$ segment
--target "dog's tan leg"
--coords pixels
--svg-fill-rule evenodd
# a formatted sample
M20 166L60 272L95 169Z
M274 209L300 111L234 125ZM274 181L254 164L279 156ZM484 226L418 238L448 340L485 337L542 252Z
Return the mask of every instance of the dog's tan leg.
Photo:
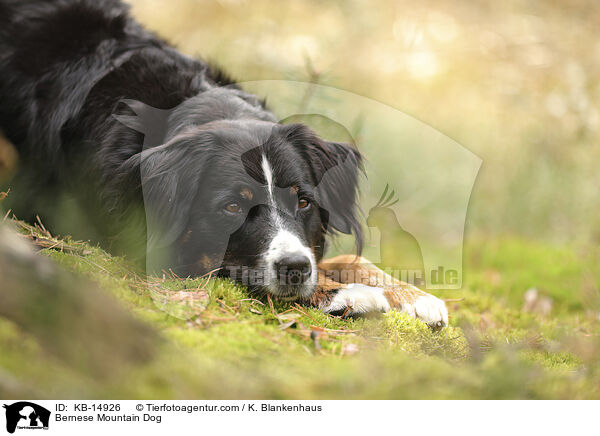
M371 312L383 312L395 309L406 313L422 320L432 327L441 327L447 325L448 319L447 309L444 302L436 297L425 292L410 284L401 281L384 272L362 257L351 255L343 255L324 260L319 265L319 282L311 303L326 312L343 312L355 315Z

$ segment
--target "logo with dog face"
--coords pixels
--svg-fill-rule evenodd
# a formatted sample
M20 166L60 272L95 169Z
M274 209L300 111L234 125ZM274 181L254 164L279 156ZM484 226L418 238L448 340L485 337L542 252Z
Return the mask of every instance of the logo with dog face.
M8 433L14 433L16 429L48 429L51 412L45 408L32 402L21 401L23 402L17 402L10 405L4 405L6 417L6 429Z

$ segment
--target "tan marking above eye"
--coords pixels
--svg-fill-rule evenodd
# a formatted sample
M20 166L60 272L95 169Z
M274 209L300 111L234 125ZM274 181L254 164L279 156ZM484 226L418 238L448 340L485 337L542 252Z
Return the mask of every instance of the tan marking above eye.
M290 187L290 194L293 195L297 195L299 191L299 187L295 185L294 185Z
M253 196L253 192L249 189L247 188L243 188L240 192L241 197L248 200L252 200Z
M185 234L182 241L184 244L189 242L190 238L192 234L192 230L190 228Z
M232 213L239 213L241 210L241 206L237 203L229 203L226 207L227 211L228 211Z
M216 263L214 259L207 255L204 255L196 262L197 266L204 270L208 271L214 268L215 268Z

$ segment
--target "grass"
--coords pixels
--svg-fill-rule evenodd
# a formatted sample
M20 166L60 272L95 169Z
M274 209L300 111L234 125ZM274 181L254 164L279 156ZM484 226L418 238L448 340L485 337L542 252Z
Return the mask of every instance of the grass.
M472 241L465 251L465 285L462 291L444 291L437 294L448 299L451 326L435 333L421 322L396 312L368 318L342 319L323 314L317 310L288 303L255 300L241 287L228 281L203 279L185 280L169 277L147 280L140 278L127 262L86 243L52 237L39 228L20 223L21 230L49 247L40 252L65 269L96 283L130 313L157 332L161 339L149 360L123 365L102 376L51 352L52 347L5 318L0 318L0 391L4 396L118 398L342 398L600 398L598 307L589 298L598 286L584 277L598 277L598 252L580 251L510 238L492 241ZM546 316L522 311L523 293L533 285L553 299L552 313ZM66 322L53 341L71 340L75 334ZM83 354L94 348L94 338L89 338Z

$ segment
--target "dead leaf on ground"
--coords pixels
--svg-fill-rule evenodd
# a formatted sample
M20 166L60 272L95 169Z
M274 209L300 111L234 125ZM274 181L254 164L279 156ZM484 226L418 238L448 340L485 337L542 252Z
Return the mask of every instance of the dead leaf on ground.
M296 320L293 320L286 323L281 324L279 327L280 330L285 330L295 325L296 324Z

